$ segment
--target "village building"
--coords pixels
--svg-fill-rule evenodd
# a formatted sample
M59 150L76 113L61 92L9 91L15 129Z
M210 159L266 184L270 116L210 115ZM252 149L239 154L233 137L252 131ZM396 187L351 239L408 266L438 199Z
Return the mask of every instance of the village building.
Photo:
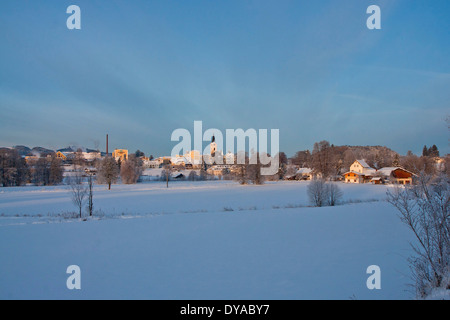
M236 158L234 154L230 152L229 152L224 155L224 163L229 164L236 164Z
M66 155L64 155L61 151L57 151L56 154L56 158L61 159L63 161L65 161L67 159Z
M366 183L371 181L372 179L376 174L376 169L373 168L369 166L365 160L359 159L361 160L355 160L351 166L350 167L350 171L347 172L343 174L344 178L345 183Z
M296 179L299 180L312 180L313 176L313 170L309 168L299 168L296 173Z
M183 166L189 163L185 157L183 156L177 155L173 157L171 157L171 161L170 159L172 165L176 165L177 166L181 165Z
M127 160L128 160L128 150L124 149L115 149L113 153L112 152L112 156L116 161L120 161L123 162Z
M221 176L227 173L231 172L231 165L226 165L226 164L224 165L214 165L208 168L207 171L208 174L216 176Z
M84 160L89 161L93 161L97 159L99 159L103 156L101 156L101 152L97 151L89 151L85 152L82 152L82 156Z
M185 153L184 158L186 159L187 163L187 164L191 164L194 168L194 166L198 167L201 165L202 161L200 152L196 150L192 150Z
M380 168L377 172L377 173L384 182L388 182L396 184L404 184L402 185L412 184L413 180L413 177L417 175L407 170L400 167L386 167L381 169Z

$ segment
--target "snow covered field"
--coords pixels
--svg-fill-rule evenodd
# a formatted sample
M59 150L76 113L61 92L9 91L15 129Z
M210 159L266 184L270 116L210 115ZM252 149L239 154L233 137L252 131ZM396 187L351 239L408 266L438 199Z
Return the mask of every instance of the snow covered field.
M261 186L241 186L231 181L208 181L204 182L171 182L168 190L161 181L131 185L113 185L111 192L104 186L96 186L94 200L97 217L86 221L63 218L67 213L76 211L66 187L34 187L0 188L0 299L281 299L413 299L413 294L407 285L410 281L406 258L413 253L407 241L413 240L411 234L400 222L395 210L384 201L387 186L339 184L348 203L337 207L310 208L305 190L308 182L285 182L267 183ZM77 265L81 268L82 290L68 290L66 268L70 265ZM381 290L368 290L366 268L371 265L378 265L381 269Z

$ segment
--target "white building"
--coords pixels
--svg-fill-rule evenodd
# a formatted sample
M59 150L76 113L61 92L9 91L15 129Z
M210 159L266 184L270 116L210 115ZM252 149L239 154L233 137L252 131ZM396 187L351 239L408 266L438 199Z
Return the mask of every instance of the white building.
M350 167L350 171L344 173L345 182L350 183L362 183L370 181L376 174L376 169L373 168L369 166L366 162L367 161L360 159L362 160L357 160L353 162L353 163Z

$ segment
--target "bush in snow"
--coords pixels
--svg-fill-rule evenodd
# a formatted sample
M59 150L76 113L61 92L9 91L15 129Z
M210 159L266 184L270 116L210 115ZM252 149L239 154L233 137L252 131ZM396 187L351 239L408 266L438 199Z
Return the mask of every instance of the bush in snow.
M337 184L331 182L327 182L329 183L326 183L326 195L327 199L326 201L328 206L334 206L338 204L341 200L343 196L343 194L341 190Z
M416 254L409 259L418 298L428 298L436 289L450 291L450 286L450 214L449 210L450 198L450 189L449 180L445 175L441 175L434 179L430 175L422 174L417 178L417 184L412 186L398 187L387 193L389 203L396 207L400 214L401 219L415 235L417 241L412 246Z
M313 206L317 207L321 207L326 205L327 197L327 192L326 183L324 179L312 179L307 188L307 191L310 202Z
M329 206L333 206L337 205L340 201L343 195L341 190L336 183L329 182L325 181L327 180L315 178L317 179L312 179L307 188L308 196L311 204L316 207Z

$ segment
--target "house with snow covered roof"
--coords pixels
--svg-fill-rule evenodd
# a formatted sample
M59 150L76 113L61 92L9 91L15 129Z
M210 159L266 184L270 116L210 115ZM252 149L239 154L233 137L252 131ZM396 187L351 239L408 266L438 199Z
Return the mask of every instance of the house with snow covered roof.
M385 167L378 170L377 171L377 176L383 179L392 183L401 184L412 184L412 180L414 176L417 176L415 174L403 168L399 167Z
M343 174L344 176L344 181L347 183L363 183L370 182L372 179L376 174L376 169L373 168L369 166L365 160L361 159L359 160L355 160L351 166L350 167L350 171L347 172Z
M313 177L313 170L309 168L299 168L296 173L297 180L311 180Z

